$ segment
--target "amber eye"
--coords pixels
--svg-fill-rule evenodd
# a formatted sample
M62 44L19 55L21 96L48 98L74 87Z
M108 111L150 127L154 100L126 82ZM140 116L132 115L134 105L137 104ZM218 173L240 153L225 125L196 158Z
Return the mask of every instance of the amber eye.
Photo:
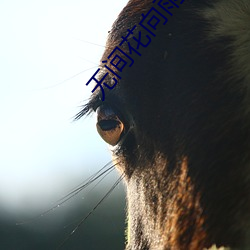
M100 136L101 136L104 141L113 146L115 146L119 141L124 133L124 126L123 122L119 119L118 115L114 112L112 108L106 105L104 106L105 105L98 107L97 111L96 109L97 115L97 125L96 123L97 130Z

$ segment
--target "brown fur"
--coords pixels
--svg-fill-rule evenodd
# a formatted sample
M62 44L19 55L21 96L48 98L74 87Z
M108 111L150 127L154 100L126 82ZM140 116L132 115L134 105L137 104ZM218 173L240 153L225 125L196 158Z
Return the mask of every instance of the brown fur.
M166 25L159 28L149 47L140 50L142 56L132 55L135 61L134 65L122 72L122 78L113 90L105 89L107 99L102 103L99 91L95 92L90 101L78 117L95 110L99 106L107 105L116 111L120 119L125 125L125 134L114 150L114 157L120 164L118 169L126 174L126 180L128 203L128 239L127 250L180 250L209 248L214 245L228 247L235 249L250 249L249 231L250 225L250 159L249 130L250 126L249 109L249 84L246 71L239 72L237 61L249 64L250 51L243 50L249 54L242 59L236 57L241 55L236 53L234 32L230 32L230 24L225 33L220 33L214 18L219 15L220 27L223 27L224 0L186 0L180 8L176 9ZM127 30L140 22L142 13L146 13L153 6L151 1L130 0L115 22L109 34L106 49L102 58L103 61L121 41L121 36L126 36ZM230 17L237 20L239 12L246 16L238 24L249 18L250 7L245 0L238 0L242 5L241 11L232 11ZM250 31L246 23L245 29L237 30L237 35L244 37L242 45L250 42L245 33ZM121 48L128 53L126 42ZM103 66L101 75L106 72ZM211 11L217 8L221 8L217 11ZM111 81L111 75L107 82Z

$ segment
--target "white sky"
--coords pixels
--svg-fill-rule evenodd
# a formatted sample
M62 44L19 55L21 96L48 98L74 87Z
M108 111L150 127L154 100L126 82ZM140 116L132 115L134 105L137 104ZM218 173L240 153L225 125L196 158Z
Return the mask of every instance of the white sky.
M84 40L104 46L109 29L117 16L128 0L94 0L0 0L0 120L0 206L10 205L21 208L27 206L24 201L26 196L30 200L56 192L62 192L68 189L73 180L76 184L86 176L92 173L110 160L110 155L106 145L99 137L95 129L95 117L72 123L72 118L79 110L79 106L89 97L93 86L85 86L86 83L96 70L104 48L82 42ZM85 70L97 66L73 78L70 78Z

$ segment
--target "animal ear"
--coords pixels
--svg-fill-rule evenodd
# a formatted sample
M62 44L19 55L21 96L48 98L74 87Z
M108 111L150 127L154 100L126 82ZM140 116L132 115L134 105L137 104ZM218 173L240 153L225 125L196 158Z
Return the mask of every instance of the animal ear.
M115 113L111 107L106 105L101 105L103 106L98 107L96 111L97 113L97 125L96 123L97 130L102 139L109 144L113 146L114 146L119 142L121 138L124 133L124 123L120 120L119 116Z

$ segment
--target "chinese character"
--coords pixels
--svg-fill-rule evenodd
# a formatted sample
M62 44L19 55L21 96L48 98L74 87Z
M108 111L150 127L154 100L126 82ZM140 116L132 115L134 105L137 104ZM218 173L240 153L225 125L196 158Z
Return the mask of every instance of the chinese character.
M160 1L156 4L159 6L166 12L169 14L174 15L167 10L171 9L175 8L173 7L179 8L179 4L178 6L175 2L180 0L167 0L169 1L162 0L158 0ZM181 4L185 1L183 0L179 3ZM157 1L155 0L152 2L154 3Z
M115 54L115 55L111 61L110 64L116 68L121 72L122 72L123 68L127 65L127 61L119 55L117 54ZM118 47L115 47L115 48L110 54L108 57L108 59L110 59L116 51L117 50L122 54L128 58L131 62L129 66L130 68L133 65L134 61L133 59L124 52ZM122 63L123 63L122 66L118 66Z
M107 72L102 78L102 79L98 81L95 77L98 73L100 71L100 67L89 80L86 84L87 85L92 81L90 80L94 80L97 83L95 87L92 91L93 94L95 90L99 87L100 87L102 94L102 101L106 100L105 99L105 93L103 88L102 83L103 82L103 85L107 87L108 89L112 89L116 86L117 82L118 81L114 78L111 79L113 79L115 83L111 86L107 84L104 82L102 81L106 78L109 73Z
M134 37L133 38L137 43L137 48L138 50L140 45L144 47L146 47L150 44L151 40L150 36L146 35L146 36L148 39L148 40L147 44L143 44L141 41L141 31L139 31L138 35L139 33L139 39L138 39Z
M127 37L123 37L122 35L122 39L123 39L121 43L119 44L121 47L125 40L126 42L127 40L127 39L132 33L133 35L133 32L136 27L136 25L131 29L133 30L127 29L128 33L126 36Z

